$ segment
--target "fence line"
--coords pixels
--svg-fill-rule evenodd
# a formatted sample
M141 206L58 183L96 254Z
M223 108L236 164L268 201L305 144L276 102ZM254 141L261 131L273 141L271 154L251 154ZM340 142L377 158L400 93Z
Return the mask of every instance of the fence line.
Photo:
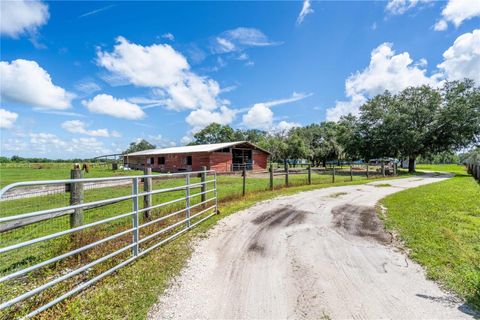
M473 162L467 164L468 173L470 174L476 179L480 181L480 162L474 163Z
M80 172L73 170L71 179L14 183L0 190L0 198L9 190L21 186L68 184L70 192L70 205L66 206L0 217L0 236L7 224L16 223L18 228L51 218L54 214L70 215L70 225L68 229L12 244L7 241L0 245L0 253L6 262L21 256L21 250L48 241L70 236L68 252L57 255L24 268L9 270L0 273L0 283L3 287L9 281L16 280L51 264L68 263L68 259L110 242L115 239L121 247L108 254L84 263L75 269L66 268L66 273L61 273L56 277L47 277L47 282L33 288L28 288L21 294L14 290L11 297L5 295L6 301L0 301L0 311L18 306L28 299L43 293L59 284L76 279L98 265L110 261L114 258L118 259L117 263L87 281L82 281L66 292L43 305L35 305L35 309L24 316L32 317L61 301L75 294L155 248L180 235L218 213L217 200L217 177L215 172L210 170L180 173L121 177L131 181L132 189L129 195L88 202L83 201L83 185L87 182L120 180L116 177L83 179ZM85 224L83 220L84 210L117 203L122 201L132 201L132 211L125 213L117 213L112 217ZM113 223L126 218L132 220L129 228L113 233L108 233L102 238L87 244L83 236L86 231L104 225ZM179 186L152 190L152 179L166 177L185 177L184 183ZM153 218L150 214L153 210L179 202L185 202L184 208ZM186 192L181 197L154 205L151 196L170 192ZM201 182L193 182L189 178L201 176ZM139 185L143 181L144 191L139 191ZM200 192L192 193L192 189L200 189ZM70 245L78 246L71 251ZM142 209L139 205L140 200L144 205ZM131 235L130 242L125 236ZM201 201L191 201L199 197ZM22 221L29 222L22 225ZM123 242L117 240L125 238Z

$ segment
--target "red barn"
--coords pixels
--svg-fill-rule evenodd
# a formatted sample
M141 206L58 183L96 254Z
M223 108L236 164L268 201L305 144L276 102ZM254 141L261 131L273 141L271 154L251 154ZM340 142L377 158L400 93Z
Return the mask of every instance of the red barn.
M134 169L142 169L146 167L151 167L153 171L164 172L193 171L200 171L204 165L210 170L214 170L218 172L228 172L242 170L244 166L249 170L265 170L267 167L267 161L270 154L268 151L262 149L247 141L233 142L175 147L160 149L153 149L136 152L124 155L124 165Z

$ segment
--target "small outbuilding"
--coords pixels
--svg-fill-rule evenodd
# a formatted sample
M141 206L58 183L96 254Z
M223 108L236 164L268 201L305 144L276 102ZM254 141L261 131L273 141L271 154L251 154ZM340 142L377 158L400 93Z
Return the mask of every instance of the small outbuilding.
M214 170L218 172L226 172L241 171L244 167L248 170L266 170L269 152L247 141L232 142L211 144L197 145L145 150L124 155L124 166L134 169L142 169L146 167L151 167L153 171L162 172L200 171L204 165L209 170Z

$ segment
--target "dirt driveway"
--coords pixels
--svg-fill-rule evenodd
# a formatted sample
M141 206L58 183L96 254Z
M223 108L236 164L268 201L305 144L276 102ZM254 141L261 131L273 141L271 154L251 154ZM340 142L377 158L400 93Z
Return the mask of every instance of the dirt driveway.
M282 319L290 318L327 319L377 319L381 318L406 319L433 319L472 318L471 312L456 297L441 290L434 282L427 280L421 267L407 258L406 254L392 242L392 236L385 231L373 208L377 201L391 193L448 178L432 175L387 181L378 181L365 185L326 188L263 202L251 208L225 218L209 232L209 237L199 241L187 266L149 313L150 319Z

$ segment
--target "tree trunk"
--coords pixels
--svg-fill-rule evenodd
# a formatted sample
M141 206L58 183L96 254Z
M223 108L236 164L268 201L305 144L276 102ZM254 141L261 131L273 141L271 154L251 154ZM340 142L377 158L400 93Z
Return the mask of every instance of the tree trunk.
M324 168L326 168L326 160L321 161L324 163L322 163Z
M287 169L287 159L284 159L284 170L286 173Z
M408 167L409 171L409 173L414 173L415 171L415 163L416 157L410 156L409 159Z

